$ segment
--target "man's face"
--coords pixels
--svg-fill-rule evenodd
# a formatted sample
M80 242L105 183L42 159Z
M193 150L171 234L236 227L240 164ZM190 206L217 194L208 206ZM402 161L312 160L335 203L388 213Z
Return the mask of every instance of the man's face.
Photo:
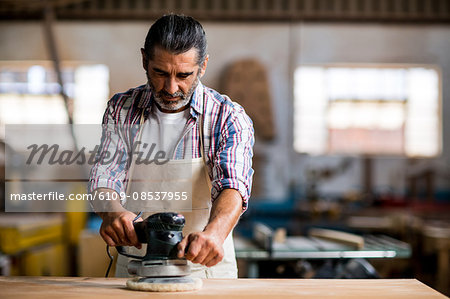
M199 78L205 73L208 58L206 58L204 63L200 66L197 63L197 49L193 48L186 52L179 54L173 54L159 47L155 47L154 52L153 59L147 59L148 57L142 49L144 68L147 72L148 81L153 93L156 102L162 111L168 113L178 112L184 110L189 103L192 95L199 81Z

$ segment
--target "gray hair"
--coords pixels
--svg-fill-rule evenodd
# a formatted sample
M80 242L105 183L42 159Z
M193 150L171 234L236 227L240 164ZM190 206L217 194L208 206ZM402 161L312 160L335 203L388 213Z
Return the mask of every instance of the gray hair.
M197 49L197 64L201 65L204 61L206 57L206 52L207 44L205 31L199 22L193 18L188 16L169 14L158 19L150 28L145 40L144 50L150 59L153 59L154 51L154 47L159 46L170 53L177 54L185 53L193 48Z

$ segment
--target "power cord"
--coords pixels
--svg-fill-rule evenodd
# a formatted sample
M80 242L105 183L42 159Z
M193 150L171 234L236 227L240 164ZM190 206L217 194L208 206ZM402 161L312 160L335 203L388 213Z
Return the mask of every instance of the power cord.
M106 251L110 260L105 276L105 278L107 278L109 274L110 270L111 269L114 258L110 253L109 249L109 245L106 245Z
M107 245L106 246L106 251L108 256L110 260L105 276L106 279L109 275L110 270L112 266L114 258L110 253L109 248L111 246ZM142 212L143 211L139 212L137 216L134 218L133 223L142 216Z

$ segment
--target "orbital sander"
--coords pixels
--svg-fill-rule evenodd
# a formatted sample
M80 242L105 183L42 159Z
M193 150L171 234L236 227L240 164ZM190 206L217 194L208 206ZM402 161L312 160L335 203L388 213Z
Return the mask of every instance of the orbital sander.
M128 263L127 268L129 274L138 276L127 281L127 287L131 289L145 291L188 291L200 289L203 281L199 278L194 278L190 277L191 271L186 259L177 257L177 245L183 239L182 230L185 224L185 219L183 215L177 213L165 212L151 215L143 221L133 223L139 242L147 244L146 254L143 256L128 254L122 246L116 246L118 253L125 256L133 259Z

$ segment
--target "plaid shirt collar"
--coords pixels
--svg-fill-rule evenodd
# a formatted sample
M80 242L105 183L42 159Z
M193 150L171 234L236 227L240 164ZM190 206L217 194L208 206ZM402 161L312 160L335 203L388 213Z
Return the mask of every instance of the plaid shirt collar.
M190 103L190 114L195 118L197 118L198 114L203 114L204 103L203 90L204 89L203 85L200 80L192 96ZM143 94L138 104L138 108L142 109L146 109L150 111L153 104L153 100L151 88L148 81L144 89Z

